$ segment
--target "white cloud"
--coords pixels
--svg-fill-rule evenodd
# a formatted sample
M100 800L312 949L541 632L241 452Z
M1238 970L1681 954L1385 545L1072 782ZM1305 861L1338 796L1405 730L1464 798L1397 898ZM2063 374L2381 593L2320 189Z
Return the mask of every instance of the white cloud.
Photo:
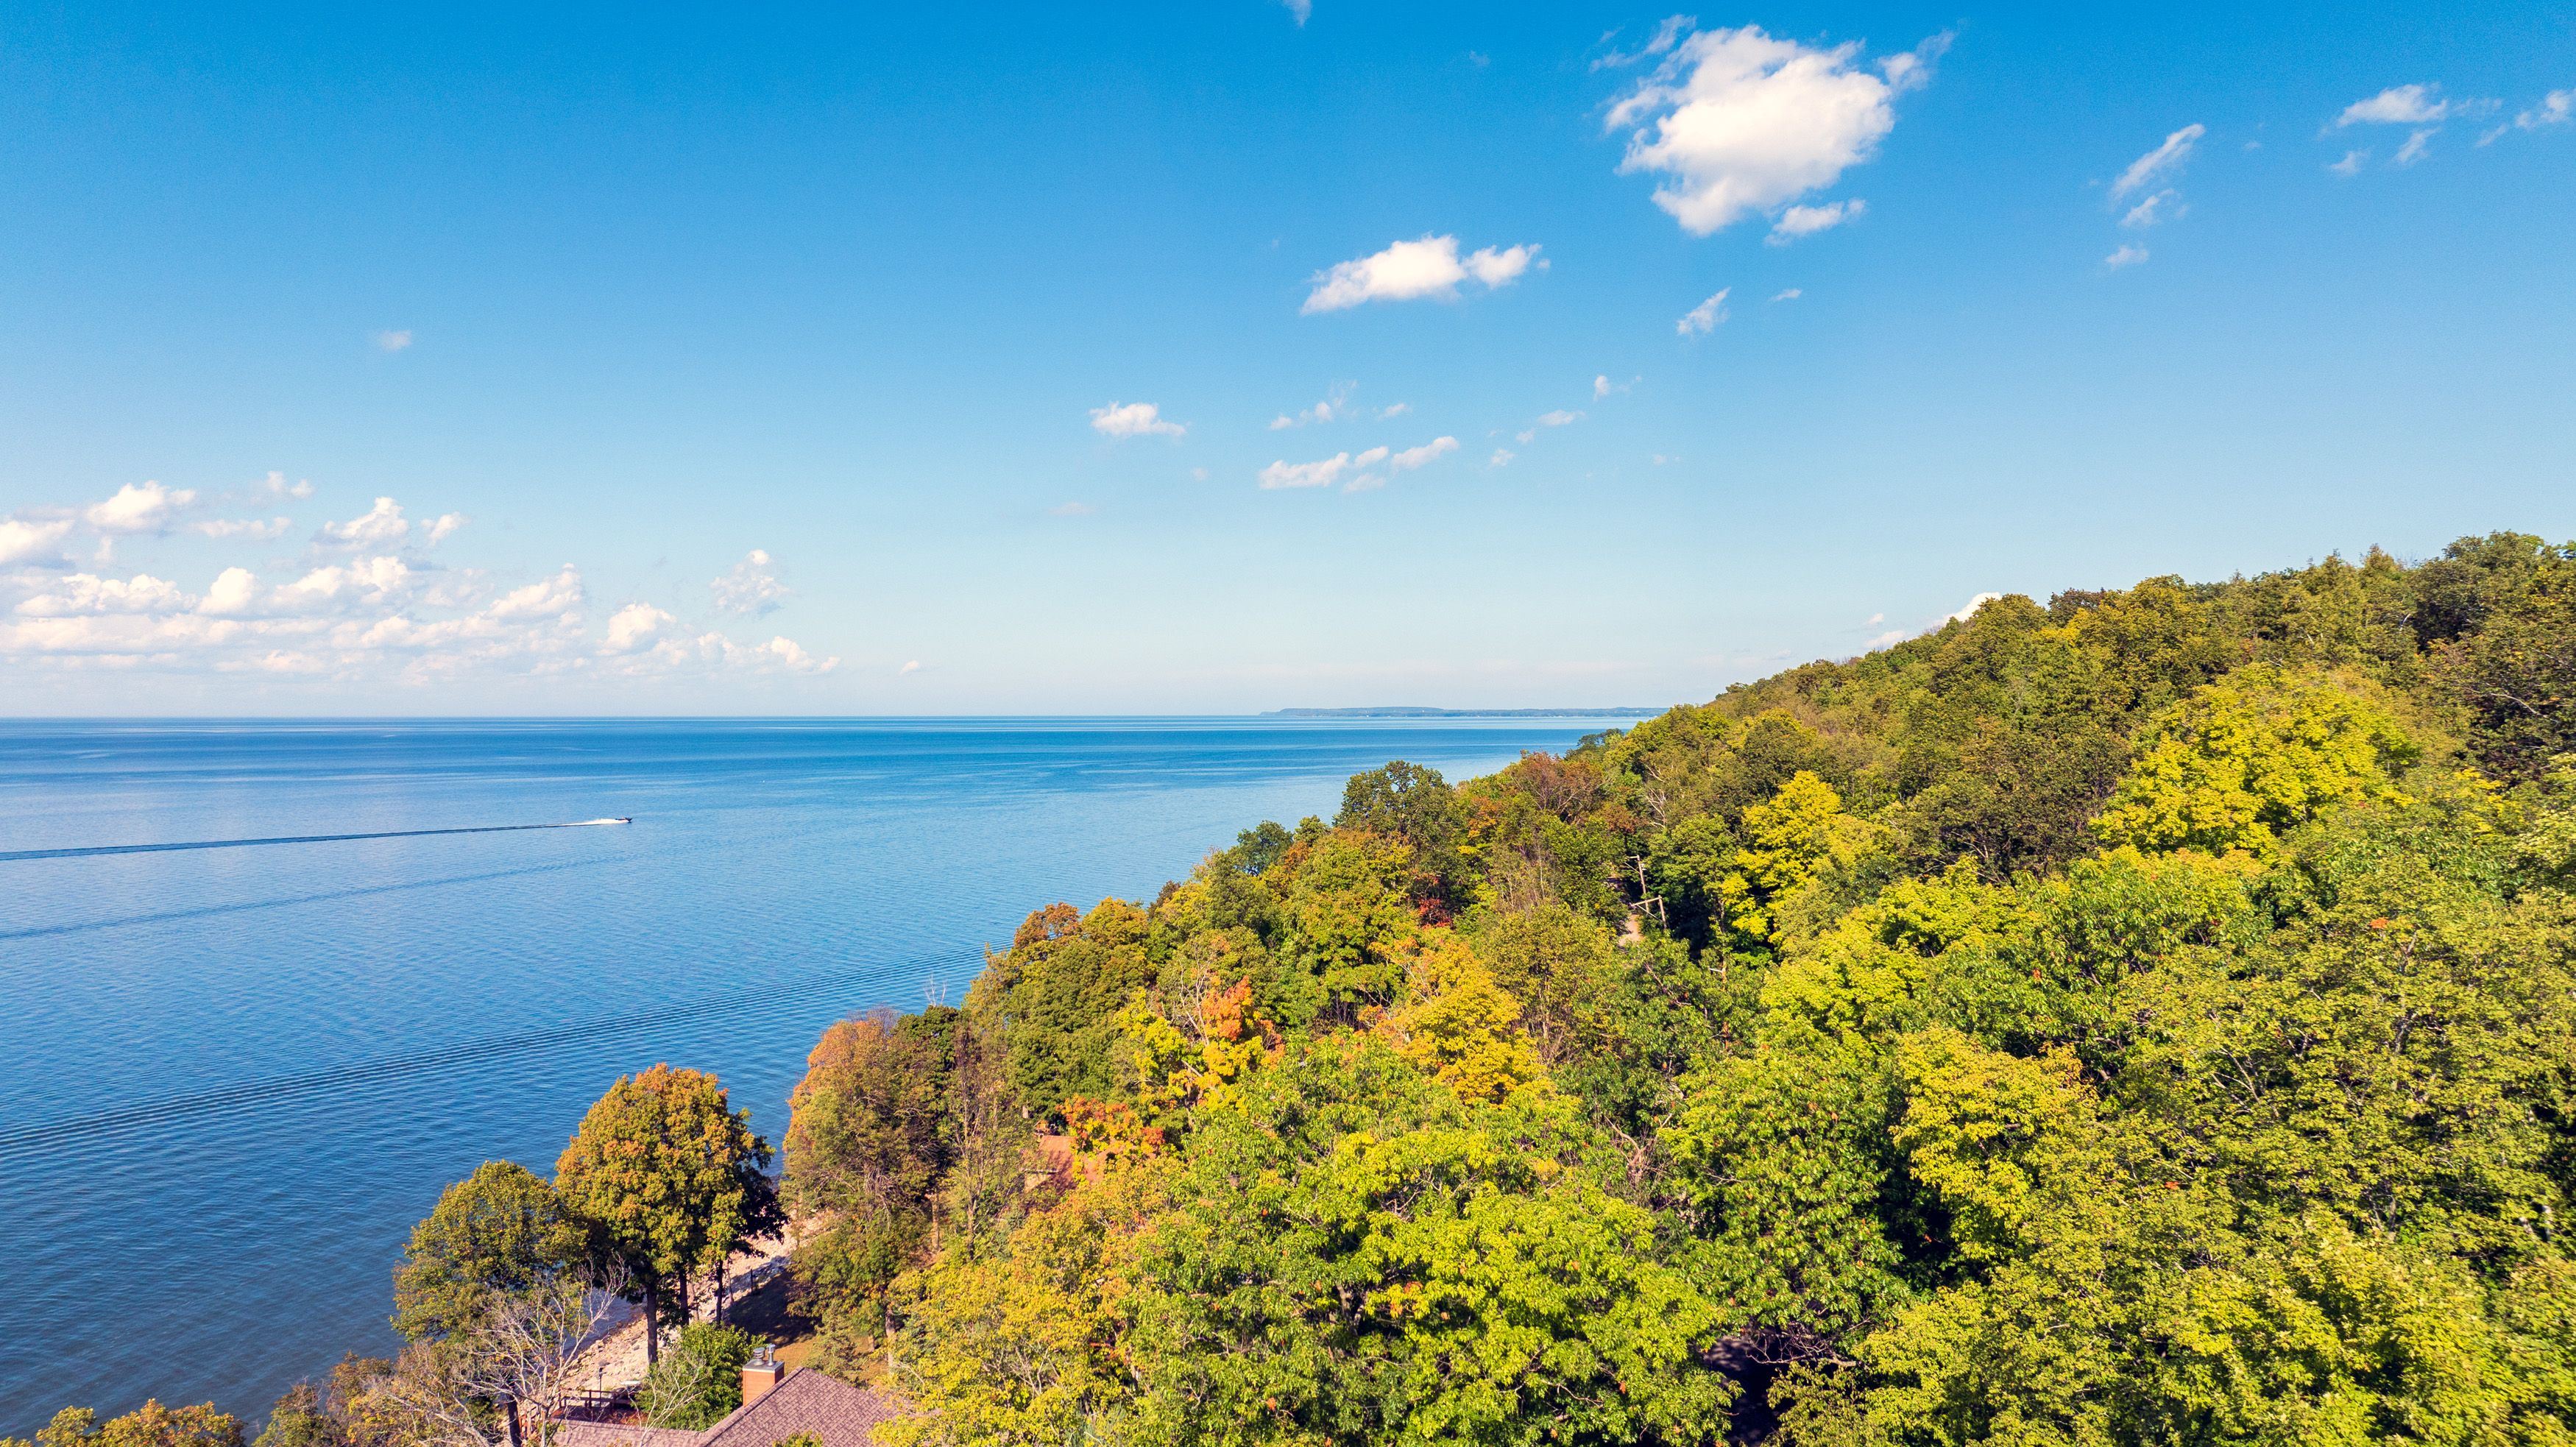
M411 527L400 506L393 498L379 496L367 513L343 523L326 523L321 530L321 539L353 547L381 546L406 536Z
M1593 396L1596 401L1607 397L1613 389L1611 384L1606 374L1600 374L1594 379L1593 388Z
M600 648L601 653L611 655L629 654L659 641L679 621L670 613L649 603L633 602L622 607L611 615Z
M581 577L574 565L567 562L556 576L533 583L507 593L485 611L493 618L505 621L558 617L568 622L575 621L585 598Z
M2429 141L2438 128L2422 128L2412 132L2391 159L2390 165L2401 167L2411 166L2428 154Z
M2207 134L2205 125L2195 122L2169 134L2158 146L2133 161L2113 182L2109 195L2115 200L2122 199L2160 179L2178 173L2188 160L2197 143Z
M2461 111L2459 104L2437 98L2438 86L2426 83L2390 87L2374 96L2348 105L2333 124L2338 129L2358 124L2388 124L2421 125L2440 122Z
M236 616L250 613L256 605L258 589L257 577L247 568L235 566L223 569L198 606L198 611L213 616Z
M1399 401L1380 409L1377 415L1380 420L1388 420L1405 415L1412 411L1411 404Z
M1110 437L1127 437L1161 435L1178 437L1186 432L1186 425L1161 418L1157 404L1145 403L1122 404L1114 401L1106 406L1090 410L1090 424L1093 430Z
M194 504L198 495L194 490L171 490L154 480L138 484L125 484L110 498L83 511L83 520L100 533L110 535L156 534L168 531L175 513Z
M1516 454L1506 448L1497 447L1489 458L1487 466L1491 468L1501 468L1509 465L1516 458Z
M1472 280L1491 290L1509 284L1534 266L1546 269L1537 245L1518 245L1503 249L1484 247L1461 258L1455 235L1428 235L1416 240L1395 242L1380 252L1338 264L1312 278L1316 284L1300 310L1308 314L1346 309L1368 302L1430 298L1455 301L1460 285Z
M1556 409L1542 415L1535 420L1539 427L1561 427L1583 420L1586 413L1564 409Z
M574 565L516 588L494 586L472 567L419 568L389 550L366 547L272 585L243 564L220 567L201 595L147 572L119 578L94 569L71 572L55 552L66 537L86 527L131 532L164 529L190 498L146 483L97 506L40 510L35 517L0 520L0 580L0 691L12 696L40 673L88 669L209 675L292 676L430 686L466 675L538 679L582 672L649 679L694 669L777 675L822 673L837 664L786 638L741 645L714 631L690 636L667 609L648 601L630 602L594 625L580 572ZM338 543L395 543L410 533L388 499L359 519L334 525L323 536ZM271 541L279 523L220 518L190 526L216 544ZM250 490L253 497L294 496L301 490L274 476ZM37 564L59 564L61 573L39 572Z
M265 610L274 614L311 615L335 612L362 605L380 605L407 590L412 582L412 570L398 557L380 556L312 569L301 578L273 589L265 601Z
M1331 457L1312 462L1293 464L1280 459L1263 468L1259 474L1259 486L1265 490L1330 486L1341 478L1342 473L1351 465L1351 455L1345 451Z
M1804 295L1801 288L1791 287L1774 294L1770 301L1777 302L1799 299Z
M2134 244L2124 243L2104 258L2104 265L2112 271L2143 263L2149 259L2149 252L2145 247Z
M924 667L920 660L910 660L903 664L897 671L898 677L907 676L920 672Z
M1076 517L1095 515L1098 510L1095 506L1077 501L1069 501L1048 509L1049 515L1059 517Z
M756 652L768 655L768 659L791 671L802 672L826 672L836 667L840 660L836 658L816 660L802 646L783 636L774 636L767 644L761 645Z
M1389 473L1396 473L1420 468L1441 457L1457 450L1461 446L1455 437L1443 435L1427 443L1394 453L1388 462Z
M2000 600L2003 595L1997 592L1978 592L1963 607L1947 617L1944 621L1951 622L1966 622L1987 603Z
M1355 384L1343 382L1334 384L1328 396L1294 414L1281 414L1269 424L1270 430L1283 430L1294 427L1347 419L1351 413L1350 399L1356 389Z
M1283 5L1291 14L1295 24L1301 28L1308 22L1312 12L1312 0L1282 0Z
M45 591L18 602L15 612L32 617L61 617L108 614L156 614L186 612L197 603L170 582L139 573L127 581L79 572L52 583Z
M2357 173L2369 154L2368 149L2351 149L2338 161L2328 165L2326 169L2336 174L2348 177Z
M69 520L28 521L9 517L0 521L0 565L61 564L59 545L74 526Z
M710 582L715 606L722 611L752 617L763 616L778 609L792 593L778 577L774 559L765 550L753 549L725 574Z
M1819 206L1791 205L1780 214L1766 240L1771 245L1785 245L1796 239L1829 229L1865 214L1866 202L1856 198L1845 201L1838 201Z
M253 519L218 519L202 520L190 525L190 530L209 538L224 540L238 539L254 541L268 541L283 537L292 525L291 518L280 516L264 521Z
M1857 43L1822 49L1771 37L1756 26L1688 34L1672 43L1657 68L1609 108L1604 125L1611 131L1634 126L1620 170L1662 175L1653 199L1692 234L1707 235L1755 212L1768 213L1837 182L1846 170L1869 160L1894 124L1893 97L1929 80L1929 62L1946 46L1947 36L1935 38L1913 53L1880 60L1875 72L1862 64Z
M471 522L471 518L457 511L441 515L430 523L426 531L426 543L434 547Z
M413 331L406 329L396 330L381 330L373 334L371 340L376 347L388 353L398 352L411 346L414 339Z
M2511 123L2514 127L2527 131L2569 123L2576 115L2576 87L2549 92L2538 105L2517 113Z
M1731 292L1730 288L1723 288L1687 312L1676 324L1677 336L1688 337L1706 334L1728 319L1726 301Z
M2120 224L2125 227L2141 228L2180 218L2187 209L2181 201L2178 191L2169 188L2150 194L2141 200L2122 216Z
M313 494L313 486L309 480L299 480L289 485L282 472L270 471L260 483L254 484L250 490L250 500L261 501L277 497L308 498Z

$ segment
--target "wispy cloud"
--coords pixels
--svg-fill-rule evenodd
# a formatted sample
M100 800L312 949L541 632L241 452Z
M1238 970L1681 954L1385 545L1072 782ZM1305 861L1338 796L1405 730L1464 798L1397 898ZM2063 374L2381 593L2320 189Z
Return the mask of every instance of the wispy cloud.
M1677 335L1685 338L1706 334L1729 319L1726 303L1731 291L1730 287L1721 289L1685 313L1676 324Z
M2326 129L2327 135L2357 125L2404 125L2413 129L2389 161L2392 167L2412 166L2429 154L2430 142L2447 120L2487 115L2500 108L2500 101L2480 98L2448 98L2441 95L2439 86L2429 82L2391 87L2347 106ZM2352 149L2327 169L2348 177L2358 172L2368 155L2367 149ZM2500 127L2481 138L2480 145L2492 140L2504 129Z
M1095 506L1077 501L1069 501L1048 509L1049 515L1059 517L1078 517L1095 515L1098 510Z
M1278 459L1262 469L1258 476L1259 487L1266 490L1326 487L1338 482L1351 463L1351 453L1343 451L1331 457L1304 463L1292 463Z
M2180 218L2187 209L2176 190L2169 188L2148 195L2136 203L2122 216L2120 224L2126 227L2141 228Z
M1441 457L1458 450L1460 444L1455 437L1443 435L1427 443L1396 452L1388 460L1388 470L1392 473L1399 473L1424 467Z
M398 352L408 348L414 343L414 332L408 329L395 330L381 330L372 334L371 341L378 349L388 353Z
M2136 244L2124 243L2104 258L2104 266L2111 270L2117 270L2144 263L2150 258L2147 248Z
M1307 314L1344 310L1369 302L1419 299L1456 300L1461 286L1472 281L1490 290L1509 284L1533 268L1546 269L1538 246L1485 247L1461 257L1455 235L1427 235L1416 240L1395 242L1380 252L1338 264L1312 278L1315 285L1300 310Z
M1312 0L1282 0L1284 7L1288 10L1297 26L1302 28L1312 16Z
M1803 296L1802 288L1790 287L1775 293L1770 300L1776 302L1795 300Z
M1658 58L1655 69L1607 108L1606 129L1632 129L1620 170L1662 176L1653 199L1693 235L1707 235L1751 214L1772 212L1837 182L1846 170L1870 160L1895 123L1894 97L1929 81L1931 63L1947 46L1947 35L1927 41L1915 51L1864 64L1857 44L1817 47L1772 37L1756 26L1695 32L1689 20L1676 17L1639 56L1612 56L1604 64Z
M2359 124L2387 124L2420 125L2441 122L2458 112L2455 103L2439 98L2437 86L2427 82L2390 87L2375 95L2348 105L2333 123L2336 130Z
M2178 176L2198 143L2206 134L2205 124L2195 122L2170 133L2158 146L2132 161L2112 183L2110 194L2113 201L2121 200L2157 182Z
M1269 424L1270 430L1284 430L1292 427L1324 423L1347 418L1351 412L1350 400L1356 389L1356 383L1341 382L1333 385L1328 396L1293 414L1281 413Z
M1777 246L1833 228L1864 214L1867 203L1855 198L1818 206L1792 205L1781 212L1766 240L1767 244Z
M1157 404L1148 403L1122 403L1113 401L1105 406L1091 410L1089 414L1091 429L1105 436L1116 438L1160 435L1177 437L1186 433L1186 425L1161 418Z

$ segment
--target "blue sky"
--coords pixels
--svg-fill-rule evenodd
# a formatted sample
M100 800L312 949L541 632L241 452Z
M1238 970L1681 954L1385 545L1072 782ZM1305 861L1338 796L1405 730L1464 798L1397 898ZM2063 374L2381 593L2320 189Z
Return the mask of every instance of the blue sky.
M2261 570L2381 545L2410 557L2497 527L2576 536L2576 19L2538 6L1961 9L1780 4L1731 11L1202 0L1167 6L703 12L456 6L343 14L217 6L20 9L0 39L0 707L21 713L1230 712L1289 705L1657 705L1929 627L1976 595Z

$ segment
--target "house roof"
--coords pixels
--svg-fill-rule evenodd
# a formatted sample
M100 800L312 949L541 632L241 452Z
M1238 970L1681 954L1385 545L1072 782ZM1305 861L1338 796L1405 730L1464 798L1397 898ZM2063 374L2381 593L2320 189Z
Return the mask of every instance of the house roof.
M554 1447L771 1447L801 1433L811 1433L827 1447L873 1447L874 1428L902 1413L892 1398L850 1385L810 1368L799 1368L757 1400L737 1410L703 1432L577 1421L555 1422L551 1436Z
M809 1367L793 1370L780 1384L707 1430L698 1447L769 1447L802 1433L812 1433L827 1447L872 1447L875 1427L902 1414L893 1400L875 1392L849 1385ZM638 1443L635 1447L665 1447L658 1443Z

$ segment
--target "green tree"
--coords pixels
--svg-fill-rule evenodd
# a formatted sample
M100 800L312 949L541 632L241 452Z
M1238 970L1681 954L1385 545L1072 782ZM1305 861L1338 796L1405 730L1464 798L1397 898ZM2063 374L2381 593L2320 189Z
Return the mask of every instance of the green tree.
M1142 1390L1131 1440L1148 1444L1474 1441L1491 1443L1713 1441L1724 1435L1725 1383L1694 1358L1715 1313L1680 1273L1656 1261L1652 1215L1611 1195L1544 1143L1562 1131L1548 1119L1469 1106L1385 1049L1362 1040L1299 1048L1248 1082L1239 1107L1213 1111L1198 1124L1168 1212L1142 1251L1125 1348Z
M682 1328L671 1347L652 1367L636 1396L636 1408L650 1426L698 1432L711 1426L742 1405L742 1371L759 1343L749 1334L733 1326L711 1322L692 1322Z
M406 1339L416 1341L468 1332L495 1298L517 1294L583 1268L585 1244L581 1223L571 1216L551 1184L514 1163L493 1160L444 1191L431 1214L416 1225L395 1274L395 1327Z
M660 1325L668 1308L686 1321L688 1273L719 1268L745 1239L774 1228L778 1219L775 1190L763 1171L773 1157L769 1145L749 1129L747 1112L730 1109L726 1093L713 1075L659 1065L632 1077L621 1077L588 1112L557 1164L556 1192L587 1225L596 1246L628 1272L629 1289L645 1308L648 1358L658 1360Z

